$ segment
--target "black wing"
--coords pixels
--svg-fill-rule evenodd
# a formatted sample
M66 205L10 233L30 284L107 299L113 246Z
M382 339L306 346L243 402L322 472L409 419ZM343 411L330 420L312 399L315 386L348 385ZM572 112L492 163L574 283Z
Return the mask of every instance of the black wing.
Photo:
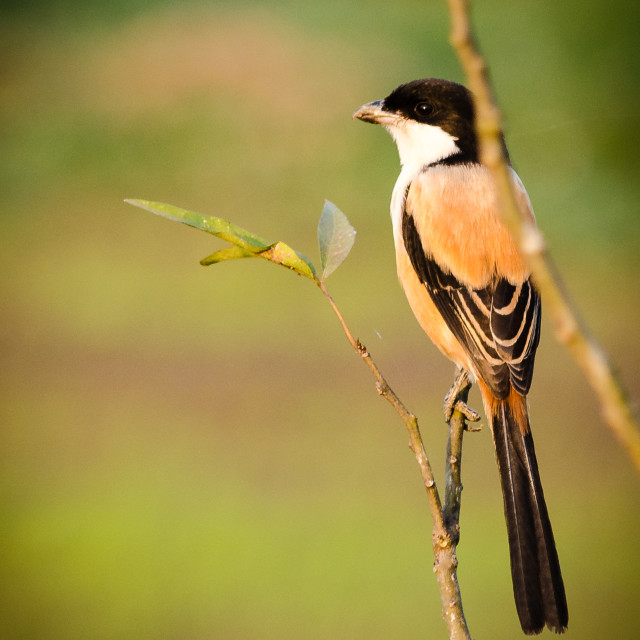
M405 210L402 225L403 241L413 267L447 325L476 365L478 373L498 399L508 396L511 385L523 395L528 392L532 378L535 353L539 341L540 321L540 300L537 292L529 280L514 286L504 279L496 278L485 288L473 289L461 284L452 274L444 272L436 262L425 254L413 217Z

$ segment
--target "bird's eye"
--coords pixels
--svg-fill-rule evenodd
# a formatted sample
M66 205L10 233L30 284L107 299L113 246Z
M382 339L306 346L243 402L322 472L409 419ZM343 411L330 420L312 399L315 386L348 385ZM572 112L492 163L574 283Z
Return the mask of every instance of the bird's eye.
M429 115L433 112L433 107L430 103L426 102L419 102L414 108L415 114L421 117L425 117Z

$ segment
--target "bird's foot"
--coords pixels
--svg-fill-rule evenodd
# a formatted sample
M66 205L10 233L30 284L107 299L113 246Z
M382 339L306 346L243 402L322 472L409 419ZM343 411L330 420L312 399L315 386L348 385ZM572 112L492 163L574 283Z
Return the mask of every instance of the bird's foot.
M447 393L444 400L443 409L446 423L450 421L454 411L456 410L463 414L466 419L470 422L478 422L480 419L480 414L471 408L466 403L467 394L472 384L465 369L460 369L451 387ZM477 429L467 429L470 430L479 430Z

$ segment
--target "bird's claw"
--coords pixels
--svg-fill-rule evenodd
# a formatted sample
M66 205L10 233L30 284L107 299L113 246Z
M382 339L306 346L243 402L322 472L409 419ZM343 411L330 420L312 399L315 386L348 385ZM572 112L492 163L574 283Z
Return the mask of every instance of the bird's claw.
M444 400L443 409L445 421L449 422L455 410L459 411L469 422L478 422L480 419L480 414L471 408L459 397L470 388L471 384L467 372L461 369L458 373L451 387L447 393ZM479 429L469 429L467 430L474 431Z
M468 421L472 422L476 422L480 421L481 417L479 413L467 405L466 403L461 400L457 400L453 408L463 414Z

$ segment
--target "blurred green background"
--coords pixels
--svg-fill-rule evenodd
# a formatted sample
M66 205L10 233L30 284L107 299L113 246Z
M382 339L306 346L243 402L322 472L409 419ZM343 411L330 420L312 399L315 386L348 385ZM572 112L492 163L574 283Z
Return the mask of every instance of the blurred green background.
M377 398L370 374L351 351L327 303L308 281L261 261L243 261L202 269L197 261L222 246L216 239L123 204L126 196L162 201L227 218L270 240L282 239L317 261L314 230L326 197L343 209L359 232L353 254L329 282L334 298L397 392L420 418L427 449L441 479L446 435L439 408L454 371L421 333L397 284L387 203L399 168L395 147L384 131L350 121L355 108L416 77L463 78L447 41L449 24L444 1L287 0L172 4L156 0L4 2L0 17L0 142L2 326L0 636L4 638L83 639L210 638L445 638L430 550L431 521L404 427L387 404ZM531 195L541 226L576 303L616 363L635 405L640 397L639 195L639 5L626 1L477 1L474 17L503 107L512 158ZM578 369L554 340L547 317L530 401L538 454L571 607L568 639L632 638L636 635L640 587L638 477L600 419L597 405ZM520 638L512 597L502 505L488 429L465 438L459 578L470 629L476 638Z

